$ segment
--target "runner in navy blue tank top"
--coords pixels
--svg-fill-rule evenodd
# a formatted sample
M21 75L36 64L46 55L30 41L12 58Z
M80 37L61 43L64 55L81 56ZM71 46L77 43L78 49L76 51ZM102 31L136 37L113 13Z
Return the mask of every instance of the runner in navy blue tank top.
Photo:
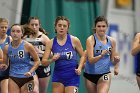
M91 35L87 38L86 46L87 54L87 60L85 66L84 76L85 78L85 82L88 93L108 93L110 86L111 81L110 66L110 62L112 62L115 66L115 67L114 71L117 76L118 72L118 64L120 60L120 58L117 53L116 50L116 42L114 38L106 35L107 27L108 27L108 23L106 18L102 16L100 16L96 18L95 23L95 34Z
M60 16L56 18L55 24L55 28L56 36L52 39L51 40L46 48L42 61L42 64L47 65L52 64L50 63L55 62L54 73L53 71L52 82L52 88L53 93L78 93L78 89L80 82L80 75L82 67L84 60L84 54L82 46L79 39L76 37L69 34L68 35L68 30L70 25L69 21L66 17L62 16ZM50 56L51 50L54 55L50 60L49 58L49 54ZM80 63L78 67L78 64L78 55L80 55Z
M136 65L136 77L137 83L139 87L140 90L140 33L137 33L133 41L131 54L134 56L135 56L136 62L137 60Z

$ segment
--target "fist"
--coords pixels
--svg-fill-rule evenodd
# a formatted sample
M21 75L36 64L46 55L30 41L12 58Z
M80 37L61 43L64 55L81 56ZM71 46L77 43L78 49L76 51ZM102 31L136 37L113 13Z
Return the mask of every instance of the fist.
M114 64L118 63L119 61L120 63L120 57L118 56L114 56Z
M114 68L114 75L118 75L119 73L119 72L118 68Z
M9 67L5 64L0 64L0 70L4 71L5 70Z

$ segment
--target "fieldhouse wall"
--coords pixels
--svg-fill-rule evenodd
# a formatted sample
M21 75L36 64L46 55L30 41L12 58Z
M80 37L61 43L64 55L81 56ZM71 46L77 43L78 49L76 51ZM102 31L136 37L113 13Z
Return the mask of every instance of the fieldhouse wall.
M120 68L119 75L117 76L113 76L110 91L110 93L138 93L138 89L137 84L135 79L134 70L134 63L133 58L131 54L131 46L133 38L133 37L135 30L135 25L134 27L135 21L134 19L135 17L133 9L131 9L131 6L126 9L126 8L123 9L119 8L115 8L115 0L108 0L107 17L107 18L109 22L109 29L108 34L116 38L117 44L117 49L120 55L121 61L120 60L119 70ZM112 69L113 71L113 68Z
M20 21L22 13L22 1L24 0L0 0L0 17L7 18L9 20L9 24L11 25L15 23L20 23Z

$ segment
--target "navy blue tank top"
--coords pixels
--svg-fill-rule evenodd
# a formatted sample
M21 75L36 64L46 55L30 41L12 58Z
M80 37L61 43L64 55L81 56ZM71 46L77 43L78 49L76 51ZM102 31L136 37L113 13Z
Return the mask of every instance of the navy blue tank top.
M73 48L71 39L69 34L67 34L67 39L64 45L62 45L62 46L58 44L57 39L57 37L55 37L53 41L52 50L53 54L55 54L59 53L60 54L60 58L59 59L55 61L55 66L54 71L61 71L59 72L63 71L66 72L64 71L70 70L74 71L75 67L76 68L78 64L77 55L78 57L76 50Z

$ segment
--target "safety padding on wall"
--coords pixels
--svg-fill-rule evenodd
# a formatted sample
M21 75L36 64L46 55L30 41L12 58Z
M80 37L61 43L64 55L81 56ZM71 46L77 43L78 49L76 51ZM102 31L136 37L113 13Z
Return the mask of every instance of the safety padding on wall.
M116 7L127 8L127 7L131 7L132 3L132 0L116 0Z

